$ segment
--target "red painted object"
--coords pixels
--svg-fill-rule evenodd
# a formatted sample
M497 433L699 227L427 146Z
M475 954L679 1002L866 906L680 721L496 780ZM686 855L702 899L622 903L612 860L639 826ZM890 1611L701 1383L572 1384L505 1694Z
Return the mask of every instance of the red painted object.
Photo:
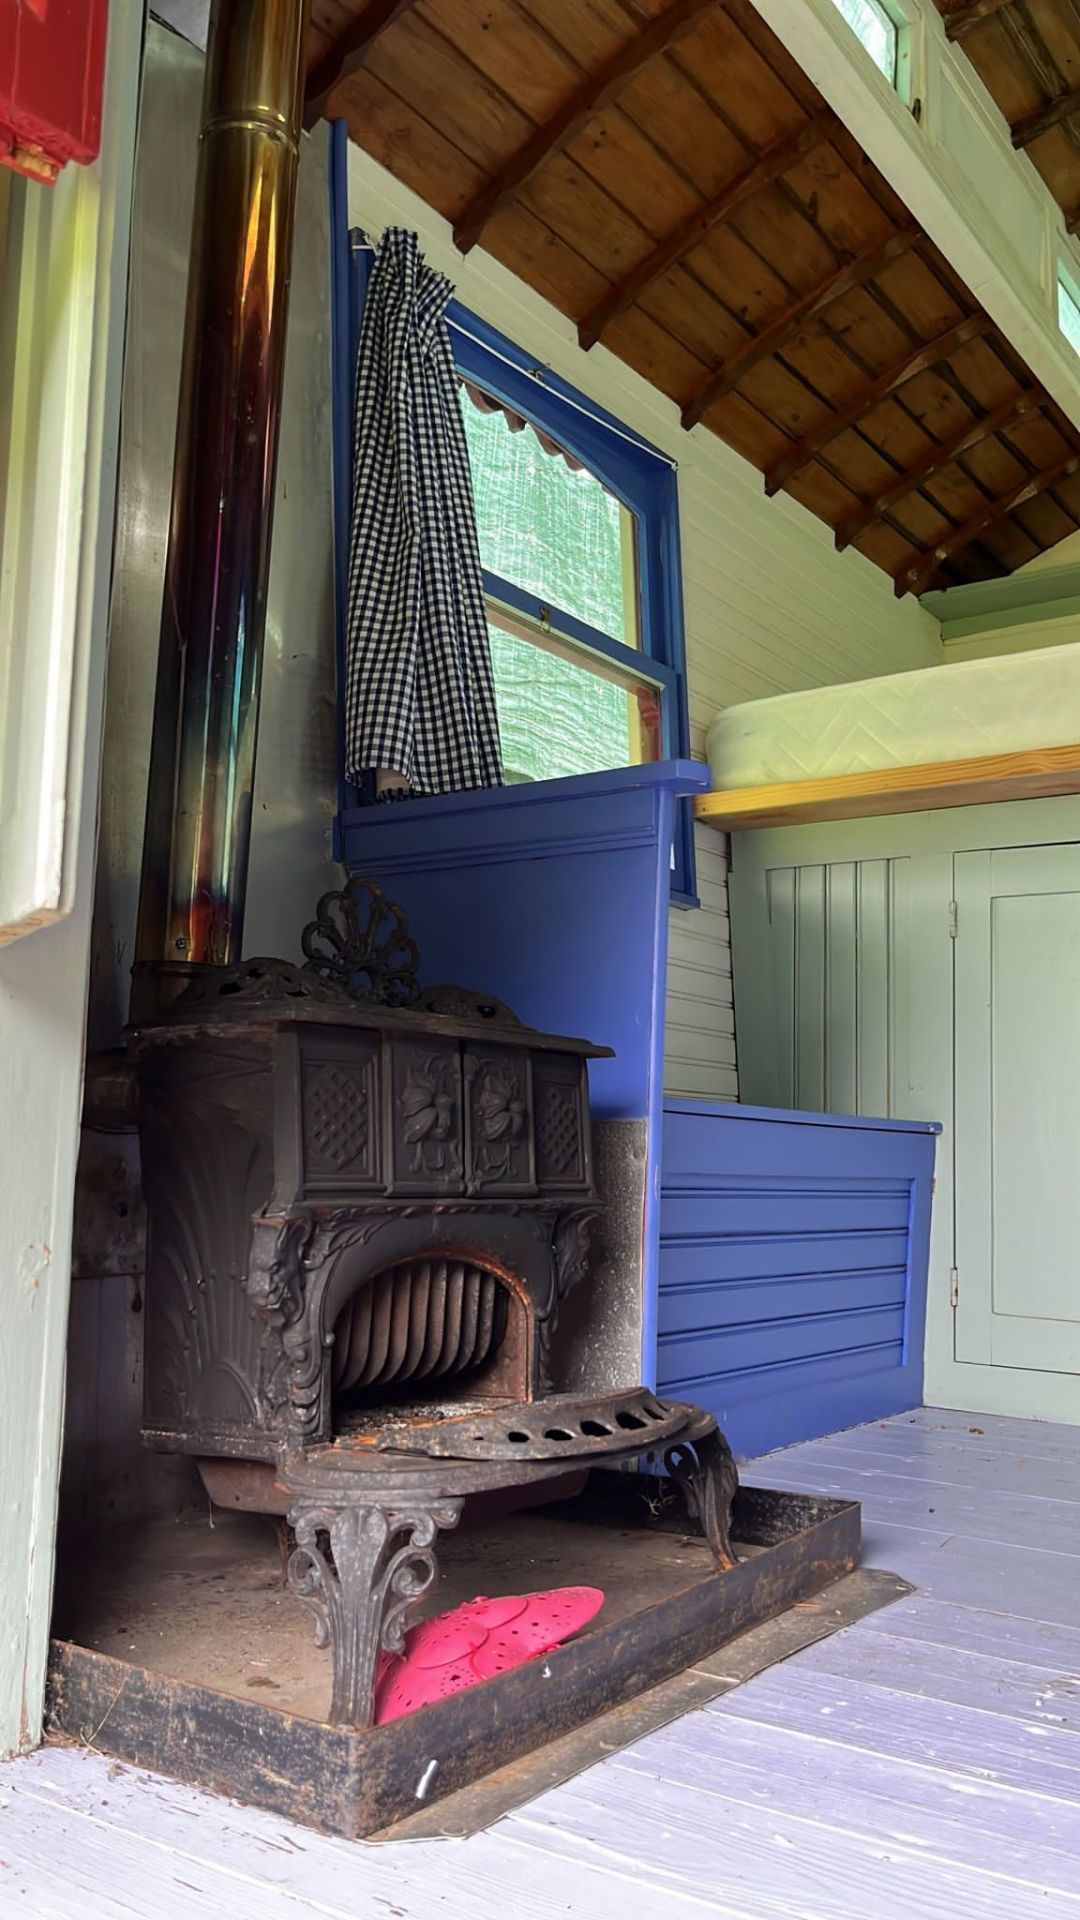
M603 1591L590 1587L569 1587L535 1594L470 1601L445 1615L422 1623L406 1633L404 1655L383 1656L376 1682L375 1723L382 1724L504 1672L550 1651L588 1624L604 1603Z
M0 0L0 162L31 178L51 184L68 160L86 164L96 158L100 143L108 0Z

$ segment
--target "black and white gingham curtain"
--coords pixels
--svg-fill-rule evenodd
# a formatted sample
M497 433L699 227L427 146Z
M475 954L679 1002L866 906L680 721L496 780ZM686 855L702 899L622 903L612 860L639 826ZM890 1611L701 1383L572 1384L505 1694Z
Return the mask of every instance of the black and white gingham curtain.
M356 783L367 772L399 774L416 793L438 793L502 784L501 756L468 452L445 313L453 290L446 278L423 263L416 234L392 228L384 234L369 280L358 356L346 654L346 773Z

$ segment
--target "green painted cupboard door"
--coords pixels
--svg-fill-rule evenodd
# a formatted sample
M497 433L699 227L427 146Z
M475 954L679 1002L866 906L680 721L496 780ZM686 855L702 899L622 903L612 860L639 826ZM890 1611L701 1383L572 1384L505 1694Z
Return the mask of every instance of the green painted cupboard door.
M956 1360L1077 1376L1077 1414L1080 1419L1080 845L1029 847L957 855L955 868L956 1304Z

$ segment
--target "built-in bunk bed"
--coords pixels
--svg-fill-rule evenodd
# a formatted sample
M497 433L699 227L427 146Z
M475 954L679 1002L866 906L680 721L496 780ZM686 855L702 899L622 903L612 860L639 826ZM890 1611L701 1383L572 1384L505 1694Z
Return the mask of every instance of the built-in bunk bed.
M717 716L708 733L708 753L714 790L699 803L698 816L721 828L747 828L866 817L1076 792L1080 787L1080 643L946 665L738 704Z

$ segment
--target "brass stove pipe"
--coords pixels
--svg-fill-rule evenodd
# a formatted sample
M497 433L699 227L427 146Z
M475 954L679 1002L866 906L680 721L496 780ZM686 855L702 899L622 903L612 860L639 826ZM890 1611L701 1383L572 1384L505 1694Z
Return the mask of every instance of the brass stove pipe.
M203 102L140 894L132 1016L142 1020L173 999L201 965L232 963L241 952L302 106L302 51L306 0L214 0Z

